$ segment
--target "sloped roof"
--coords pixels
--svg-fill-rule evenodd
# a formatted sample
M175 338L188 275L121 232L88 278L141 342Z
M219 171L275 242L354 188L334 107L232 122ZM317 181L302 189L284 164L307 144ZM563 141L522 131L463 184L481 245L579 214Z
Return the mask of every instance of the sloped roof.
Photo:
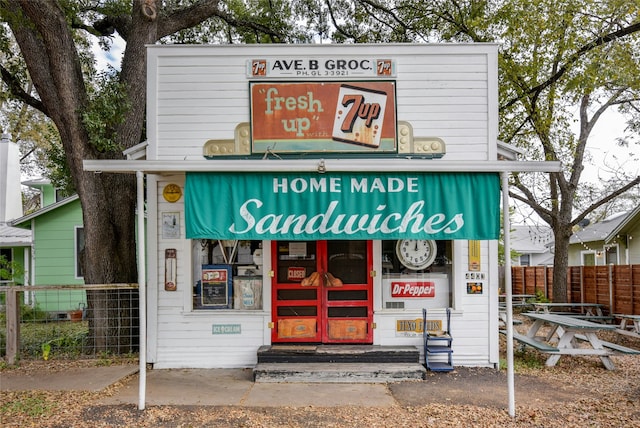
M511 243L511 248L519 253L526 254L541 254L550 251L550 246L554 240L553 230L549 226L537 225L519 225L517 226L512 226L512 229L510 233Z
M0 223L0 246L6 247L17 246L30 246L32 243L32 231L28 229L19 228L10 226L5 223Z
M11 226L16 226L21 225L39 216L54 210L60 207L68 204L74 201L79 199L79 196L76 194L49 205L34 212L20 218L13 220L7 224Z
M598 241L605 241L609 235L620 226L620 225L627 217L627 213L618 213L598 222L590 224L578 231L574 232L570 239L570 244L591 242Z
M621 233L627 233L631 231L634 227L639 227L640 219L640 205L633 210L628 213L616 227L612 229L605 239L605 243L608 243L614 239Z

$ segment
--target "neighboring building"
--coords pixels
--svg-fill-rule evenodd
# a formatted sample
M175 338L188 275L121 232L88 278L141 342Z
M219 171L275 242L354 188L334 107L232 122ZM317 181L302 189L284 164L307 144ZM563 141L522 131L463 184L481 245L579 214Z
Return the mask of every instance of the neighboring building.
M6 262L22 266L24 271L21 275L12 275L7 279L0 278L0 285L11 283L18 284L29 284L29 263L32 240L32 232L9 225L10 221L23 215L21 193L20 178L19 149L16 143L11 142L8 135L4 134L0 140L0 255Z
M77 195L58 200L60 196L48 180L32 180L24 183L40 190L42 195L42 208L25 216L15 219L9 224L33 235L30 259L28 285L67 285L84 283L81 263L78 263L84 247L84 235L81 206ZM86 305L86 292L79 290L56 290L54 291L41 291L28 293L31 304L37 304L39 309L64 318L69 311L75 310Z
M576 230L570 239L569 252L569 266L589 266L615 264L628 264L628 245L633 241L632 231L638 232L638 208L631 213L621 213L613 215L601 221L593 223L583 222L583 226ZM634 247L637 251L638 243Z
M60 285L84 283L80 266L77 261L84 245L81 206L77 196L62 199L59 193L49 180L41 179L27 181L21 184L40 190L40 209L27 215L23 215L18 146L9 140L8 136L4 135L0 143L0 243L0 253L6 260L14 262L23 268L23 274L1 282L25 285ZM60 317L66 317L68 312L86 304L86 296L84 291L47 291L29 292L24 294L24 303L38 306L38 308Z
M554 240L553 230L549 226L533 225L522 225L518 226L512 226L511 235L511 248L519 255L511 260L514 266L536 266L553 265L553 261L554 257L552 251Z
M620 249L619 251L620 257L620 264L640 264L640 205L627 214L619 224L609 234L605 239L605 243L609 245L618 245Z

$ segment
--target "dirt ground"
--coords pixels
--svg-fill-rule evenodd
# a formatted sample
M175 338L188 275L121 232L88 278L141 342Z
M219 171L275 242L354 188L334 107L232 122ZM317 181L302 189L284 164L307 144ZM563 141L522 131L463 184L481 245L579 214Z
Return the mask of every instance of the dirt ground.
M114 393L123 385L117 384L97 393L32 391L16 393L2 392L0 403L0 426L7 427L268 427L444 427L450 426L497 427L640 427L640 355L614 356L615 371L606 370L597 357L562 357L555 368L544 367L545 356L529 348L523 352L516 349L515 367L516 417L511 419L507 411L506 370L500 370L457 367L453 373L429 373L424 381L388 384L388 390L397 403L389 407L284 407L272 408L228 406L153 406L141 411L132 405L98 405L100 397ZM640 340L613 334L603 339L640 349ZM29 363L18 367L3 370L29 370ZM309 393L313 395L313 385L309 385ZM505 338L501 338L503 355Z

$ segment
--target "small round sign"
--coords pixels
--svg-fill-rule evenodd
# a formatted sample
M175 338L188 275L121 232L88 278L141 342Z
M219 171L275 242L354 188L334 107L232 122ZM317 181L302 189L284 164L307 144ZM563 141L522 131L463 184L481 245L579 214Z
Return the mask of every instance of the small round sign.
M173 203L179 200L182 195L182 191L181 187L175 184L167 184L163 190L163 196L166 201Z

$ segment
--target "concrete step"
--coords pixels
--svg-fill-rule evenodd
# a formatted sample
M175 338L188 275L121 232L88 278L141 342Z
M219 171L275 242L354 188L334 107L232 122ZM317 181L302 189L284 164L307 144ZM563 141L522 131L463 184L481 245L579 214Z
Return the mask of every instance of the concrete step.
M423 380L426 372L425 366L418 363L377 363L373 364L365 363L258 363L253 371L255 382L260 383L276 382L289 383L383 383L413 380Z
M258 363L327 363L332 362L341 363L419 363L420 356L418 348L414 346L390 346L368 345L311 345L289 344L278 344L270 346L266 345L259 348L257 355Z

